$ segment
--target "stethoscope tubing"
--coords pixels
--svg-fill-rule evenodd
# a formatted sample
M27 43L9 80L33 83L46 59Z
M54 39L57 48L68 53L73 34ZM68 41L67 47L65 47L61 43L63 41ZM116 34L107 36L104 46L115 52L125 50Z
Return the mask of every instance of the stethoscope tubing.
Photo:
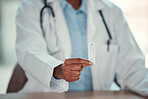
M103 14L101 10L99 10L99 12L103 22L108 34L109 38L109 40L107 42L107 47L108 45L107 50L109 51L111 41L110 43L111 39L112 41L112 36L106 22Z
M44 0L44 7L41 9L40 14L40 26L42 31L45 37L45 32L43 28L43 13L46 8L48 8L51 12L53 18L55 18L55 15L53 9L49 4L48 6L46 2L48 1L46 0ZM101 17L107 32L109 39L108 41L107 39L107 51L109 51L110 45L110 41L112 40L112 36L110 31L105 20L105 18L102 11L103 10L99 10L99 13Z

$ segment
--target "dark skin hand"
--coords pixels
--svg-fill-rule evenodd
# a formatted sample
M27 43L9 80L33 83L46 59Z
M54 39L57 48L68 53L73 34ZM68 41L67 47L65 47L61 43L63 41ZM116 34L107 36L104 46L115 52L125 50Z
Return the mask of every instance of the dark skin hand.
M57 79L64 79L68 82L73 82L79 80L80 77L79 77L81 73L81 72L83 69L84 68L88 66L90 66L94 64L88 60L83 59L79 58L74 58L72 59L66 59L64 63L65 64L62 64L56 67L54 70L53 76Z
M80 77L81 72L85 67L93 65L93 63L87 60L78 58L73 58L75 59L66 59L64 63L65 64L62 64L56 67L54 70L53 76L57 79L64 79L69 82L73 82L79 80L79 75ZM71 4L74 9L77 10L80 8L81 4L81 0L67 0L68 3Z

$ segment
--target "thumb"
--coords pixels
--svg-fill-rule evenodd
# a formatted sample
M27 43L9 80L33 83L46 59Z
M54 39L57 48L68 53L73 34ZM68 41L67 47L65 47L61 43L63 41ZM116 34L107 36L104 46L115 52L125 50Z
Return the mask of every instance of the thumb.
M84 68L88 66L93 66L92 65L94 64L91 62L89 62L89 65L87 64L82 64L80 65Z

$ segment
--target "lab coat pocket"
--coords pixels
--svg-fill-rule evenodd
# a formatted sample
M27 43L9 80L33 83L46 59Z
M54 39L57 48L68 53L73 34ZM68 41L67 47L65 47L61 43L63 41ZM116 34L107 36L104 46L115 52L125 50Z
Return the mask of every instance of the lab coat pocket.
M119 48L117 44L113 42L110 42L112 43L108 46L107 44L101 45L101 46L98 51L101 51L97 53L99 54L97 55L99 60L98 61L99 63L97 64L100 64L98 70L100 71L99 74L100 72L99 76L102 81L102 85L101 83L103 89L109 89L111 85L113 80L114 80L115 72L116 64L118 57L118 48Z
M108 44L104 45L103 50L104 48L104 56L101 57L105 59L103 60L107 62L103 62L106 64L104 64L107 68L112 67L112 69L115 65L117 60L118 54L118 45L113 43L114 44L111 43L110 45L106 45Z

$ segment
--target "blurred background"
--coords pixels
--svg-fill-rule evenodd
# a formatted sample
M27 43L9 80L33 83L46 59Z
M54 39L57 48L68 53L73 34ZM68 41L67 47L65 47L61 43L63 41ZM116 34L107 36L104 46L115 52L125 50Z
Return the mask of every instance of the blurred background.
M15 18L17 10L18 7L21 0L0 0L0 94L5 94L6 92L7 86L9 82L11 76L15 65L17 61L16 57L15 48L16 29L15 28ZM121 8L128 22L132 32L139 46L143 52L146 58L146 66L148 69L148 46L145 45L148 45L148 0L109 0L111 1ZM112 89L114 90L118 89L113 85Z

